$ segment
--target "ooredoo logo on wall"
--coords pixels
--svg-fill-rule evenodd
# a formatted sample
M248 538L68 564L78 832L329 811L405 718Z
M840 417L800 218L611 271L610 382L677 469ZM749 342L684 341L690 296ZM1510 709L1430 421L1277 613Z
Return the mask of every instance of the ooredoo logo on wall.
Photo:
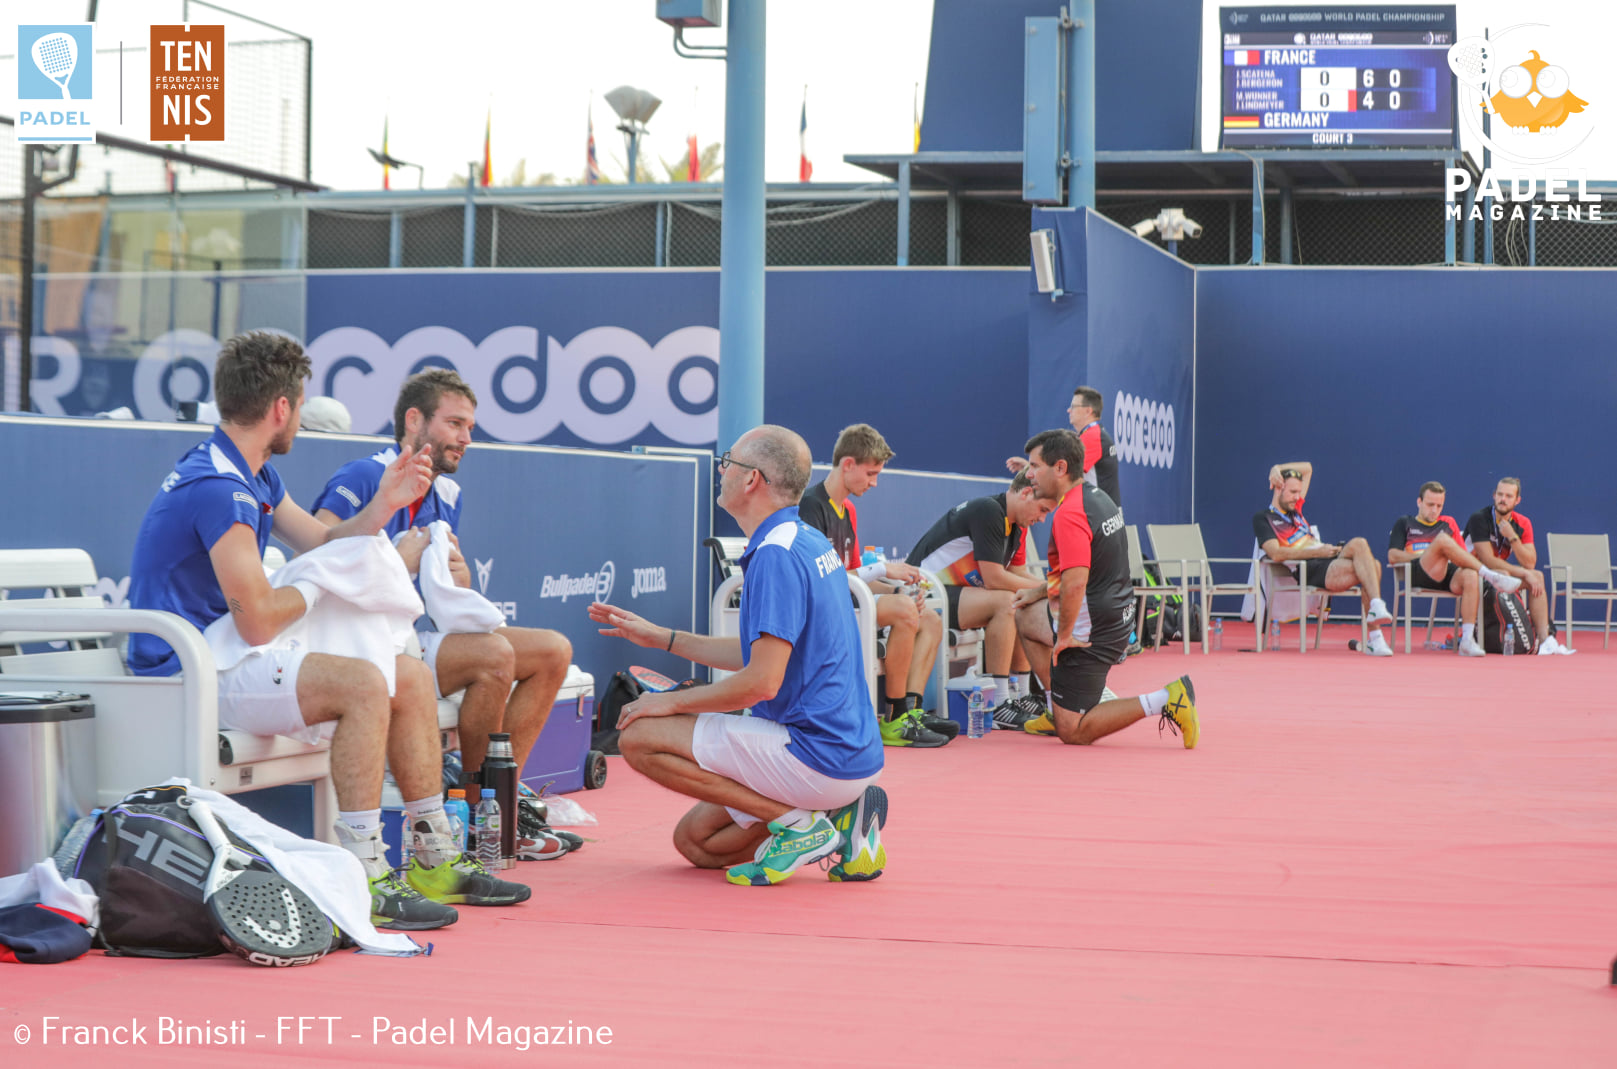
M150 26L150 140L155 143L202 141L221 142L225 140L225 38L223 25L176 24Z
M1172 468L1175 449L1175 419L1172 405L1137 397L1120 391L1113 403L1113 435L1121 461L1146 466Z

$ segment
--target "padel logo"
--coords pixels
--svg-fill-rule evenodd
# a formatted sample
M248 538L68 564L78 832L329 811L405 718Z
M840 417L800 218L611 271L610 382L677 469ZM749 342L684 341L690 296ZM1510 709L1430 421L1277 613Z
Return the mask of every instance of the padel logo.
M1484 169L1475 184L1476 197L1468 212L1454 198L1473 188L1472 175L1463 168L1448 168L1445 173L1446 213L1451 220L1480 221L1486 217L1480 199L1490 201L1486 216L1495 221L1527 219L1530 204L1531 218L1601 220L1600 195L1587 192L1587 170L1550 167L1583 147L1595 131L1590 102L1573 92L1575 74L1551 61L1561 49L1572 50L1566 42L1558 41L1544 23L1523 22L1485 37L1465 37L1448 50L1448 63L1460 86L1459 110L1471 133L1498 157L1515 165L1513 173L1501 179L1492 168ZM1478 116L1485 113L1494 117L1489 131L1483 132Z
M92 69L94 56L93 27L89 24L18 25L16 136L18 142L36 144L92 143L95 139Z
M223 25L152 25L150 29L151 82L150 103L150 140L155 143L198 141L224 142L225 138L225 42Z

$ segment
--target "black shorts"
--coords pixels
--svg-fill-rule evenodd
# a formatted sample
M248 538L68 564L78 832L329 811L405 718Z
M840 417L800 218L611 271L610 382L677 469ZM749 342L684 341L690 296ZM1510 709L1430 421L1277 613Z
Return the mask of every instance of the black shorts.
M1100 704L1110 666L1123 662L1127 647L1111 646L1089 646L1064 649L1052 665L1050 673L1050 694L1053 701L1063 709L1082 714Z
M1412 563L1411 574L1411 584L1413 588L1447 592L1451 592L1451 583L1458 570L1458 566L1452 562L1448 563L1446 572L1440 580L1434 580L1425 570L1418 559Z
M963 587L956 584L945 584L943 588L947 601L946 627L955 630L961 630L958 621L958 607Z
M1310 588L1317 589L1324 589L1326 585L1326 579L1330 566L1337 558L1324 559L1320 558L1313 558L1305 561L1307 582Z

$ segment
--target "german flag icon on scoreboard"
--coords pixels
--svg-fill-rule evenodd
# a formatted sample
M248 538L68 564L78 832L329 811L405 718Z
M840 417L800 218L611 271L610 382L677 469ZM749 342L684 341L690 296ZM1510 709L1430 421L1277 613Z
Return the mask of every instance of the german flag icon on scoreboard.
M1256 116L1225 116L1223 122L1224 129L1254 129L1259 127L1260 119Z

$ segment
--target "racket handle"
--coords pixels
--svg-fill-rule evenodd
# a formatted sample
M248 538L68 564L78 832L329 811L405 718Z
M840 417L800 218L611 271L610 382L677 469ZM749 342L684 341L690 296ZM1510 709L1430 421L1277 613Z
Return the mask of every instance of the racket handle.
M207 802L193 799L189 808L193 818L211 845L216 851L230 848L229 841Z

